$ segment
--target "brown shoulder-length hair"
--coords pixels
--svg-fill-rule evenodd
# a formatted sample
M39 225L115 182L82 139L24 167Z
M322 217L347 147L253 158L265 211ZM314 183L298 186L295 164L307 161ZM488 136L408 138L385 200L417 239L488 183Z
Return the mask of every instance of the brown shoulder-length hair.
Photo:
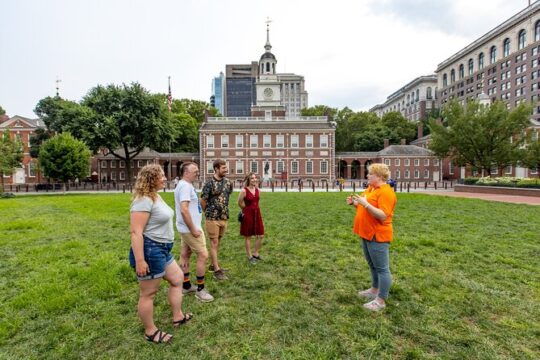
M150 198L154 201L157 199L158 185L164 174L163 170L160 165L156 164L145 165L139 172L134 186L134 193L132 199L133 200L146 196Z
M247 186L245 187L250 186L250 177L254 175L257 177L257 175L253 172L249 172L251 173L248 173L244 179L244 185Z

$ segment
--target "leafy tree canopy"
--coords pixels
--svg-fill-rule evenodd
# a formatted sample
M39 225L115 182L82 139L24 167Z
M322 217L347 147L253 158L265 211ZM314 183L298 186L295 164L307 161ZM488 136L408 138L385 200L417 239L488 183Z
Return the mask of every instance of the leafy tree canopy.
M75 138L70 133L63 133L53 137L45 142L42 146L39 153L39 164L45 176L52 179L59 180L65 183L69 180L73 180L77 178L81 179L88 175L88 166L91 154L87 146L81 141Z
M470 101L464 106L455 101L447 104L442 110L442 114L448 126L431 121L430 125L432 137L430 148L439 158L450 157L457 165L464 165L468 164L481 171L489 173L493 167L501 169L509 165L515 165L523 156L522 146L525 140L524 131L530 124L530 118L531 107L522 103L511 111L506 108L506 104L501 101L497 101L487 107L480 104L476 101Z

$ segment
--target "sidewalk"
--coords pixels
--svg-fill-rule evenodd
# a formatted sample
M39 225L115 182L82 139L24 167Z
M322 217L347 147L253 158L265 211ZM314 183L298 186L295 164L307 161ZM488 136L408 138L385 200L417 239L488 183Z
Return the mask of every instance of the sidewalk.
M521 204L536 205L540 205L540 198L537 197L506 195L493 194L477 193L455 192L451 191L423 191L422 193L431 195L448 196L453 197L472 198L493 201Z

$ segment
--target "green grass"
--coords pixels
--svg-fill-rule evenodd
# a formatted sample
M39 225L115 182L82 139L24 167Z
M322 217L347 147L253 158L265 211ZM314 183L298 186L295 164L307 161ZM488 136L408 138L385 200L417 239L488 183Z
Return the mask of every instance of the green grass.
M261 254L265 261L254 266L247 264L237 222L233 218L221 249L221 264L231 269L229 281L217 283L209 278L206 285L217 300L209 304L201 304L192 296L184 298L184 309L195 314L193 321L175 331L174 343L169 346L153 345L142 340L143 329L136 315L138 285L127 259L129 247L128 221L129 195L58 195L0 200L0 359L78 359L82 358L149 359L171 358L230 359L534 359L540 358L540 207L415 194L399 194L395 218L395 240L391 248L391 266L394 278L387 309L381 315L364 312L356 289L369 287L369 272L361 253L358 240L351 232L353 209L344 204L344 193L263 193L261 203L267 234ZM162 329L172 330L164 284L156 299L155 320ZM172 206L172 193L163 195ZM177 259L179 246L174 249Z

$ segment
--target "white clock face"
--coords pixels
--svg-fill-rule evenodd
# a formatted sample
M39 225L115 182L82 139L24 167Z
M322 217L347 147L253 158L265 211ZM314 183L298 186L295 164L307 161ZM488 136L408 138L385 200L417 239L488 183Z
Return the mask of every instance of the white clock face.
M265 88L263 93L265 98L269 99L272 98L273 94L273 90L270 88Z

